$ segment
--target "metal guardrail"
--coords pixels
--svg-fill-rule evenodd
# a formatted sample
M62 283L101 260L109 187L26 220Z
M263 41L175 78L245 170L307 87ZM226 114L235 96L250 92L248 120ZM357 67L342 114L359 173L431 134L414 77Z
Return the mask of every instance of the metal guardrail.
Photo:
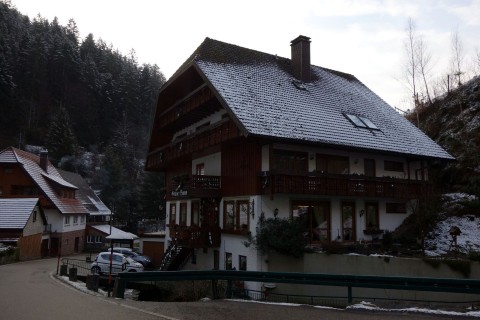
M91 265L92 261L88 261L84 259L61 258L61 264L63 265L67 265L68 269L73 268L77 268L77 271L79 275L86 275L91 273L90 268L91 270Z
M352 303L353 299L352 292L352 288L394 289L399 290L419 291L442 292L476 294L480 294L480 280L414 277L397 277L375 276L298 273L265 272L247 271L214 270L210 271L170 271L154 272L120 273L117 279L117 297L124 298L124 294L127 282L148 281L172 281L195 280L227 280L227 297L231 297L233 281L267 282L315 285L347 287L347 293L348 303Z

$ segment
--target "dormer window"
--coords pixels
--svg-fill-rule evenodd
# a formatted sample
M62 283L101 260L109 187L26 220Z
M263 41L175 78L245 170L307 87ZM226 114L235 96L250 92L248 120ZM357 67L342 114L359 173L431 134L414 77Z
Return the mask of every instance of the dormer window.
M353 124L357 127L361 128L365 128L375 130L380 130L370 119L360 116L358 116L350 114L344 114L345 117Z

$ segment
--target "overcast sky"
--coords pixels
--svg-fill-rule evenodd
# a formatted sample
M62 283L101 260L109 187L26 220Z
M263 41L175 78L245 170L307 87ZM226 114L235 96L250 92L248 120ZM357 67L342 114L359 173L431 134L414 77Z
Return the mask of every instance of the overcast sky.
M311 37L311 64L353 74L391 105L403 109L408 109L408 91L401 82L403 73L405 32L409 16L414 20L418 33L422 34L432 54L436 75L446 74L451 56L451 32L458 32L464 49L466 64L472 63L476 50L480 50L480 0L392 0L388 1L374 0L244 0L240 1L180 0L167 1L155 0L10 0L21 13L34 17L38 14L50 21L56 16L64 26L71 17L76 21L82 40L89 33L93 34L95 40L102 39L126 56L134 48L139 63L157 64L168 79L206 37L284 57L290 57L290 41L300 35Z

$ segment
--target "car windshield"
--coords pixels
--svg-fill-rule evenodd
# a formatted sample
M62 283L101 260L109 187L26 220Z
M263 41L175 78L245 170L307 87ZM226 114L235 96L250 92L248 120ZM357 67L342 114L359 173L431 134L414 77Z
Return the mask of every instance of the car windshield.
M130 257L126 257L127 262L130 264L134 265L136 262L132 259Z

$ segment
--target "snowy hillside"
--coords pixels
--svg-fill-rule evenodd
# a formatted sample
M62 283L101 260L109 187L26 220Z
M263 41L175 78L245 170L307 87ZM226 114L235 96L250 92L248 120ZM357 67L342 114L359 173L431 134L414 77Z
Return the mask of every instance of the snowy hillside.
M460 207L462 202L475 200L475 197L464 194L449 194L445 195L446 201L446 207L448 207L448 212L439 212L440 221L433 230L426 236L426 254L429 256L442 256L447 254L451 251L455 249L459 252L467 255L473 251L480 251L480 218L477 211L470 214L464 214L460 216L452 216L456 208ZM460 229L461 233L457 238L457 248L453 248L452 237L449 230L455 225Z

